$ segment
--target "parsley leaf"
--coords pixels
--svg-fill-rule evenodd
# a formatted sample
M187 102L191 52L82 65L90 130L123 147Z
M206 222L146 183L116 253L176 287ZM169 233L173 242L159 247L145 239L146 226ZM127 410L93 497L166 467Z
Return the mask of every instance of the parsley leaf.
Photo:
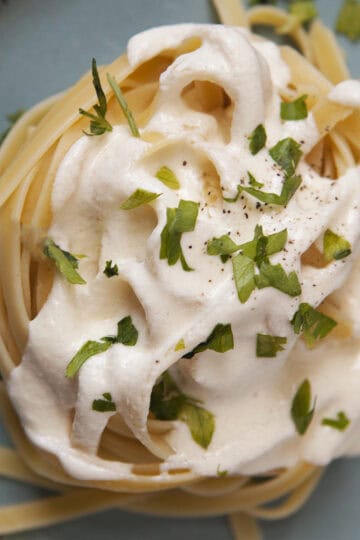
M322 425L330 427L336 429L340 431L344 431L349 425L350 421L347 416L343 411L341 411L337 413L337 418L335 419L328 418L324 418L321 423Z
M338 323L336 321L313 308L307 303L301 303L298 310L294 315L291 321L295 333L298 334L302 333L305 341L308 347L311 347L317 340L325 338L335 327Z
M112 397L110 393L104 393L103 396L104 399L97 399L93 400L92 406L92 410L99 412L111 412L116 411L116 406L114 402L112 401Z
M176 345L175 346L174 350L177 351L185 349L185 344L184 339L180 339Z
M264 261L260 266L260 273L255 276L255 281L258 288L260 289L271 286L285 293L292 297L295 297L301 294L301 286L297 275L295 271L291 271L288 275L280 264L272 265Z
M86 282L80 275L77 271L78 265L78 259L73 255L67 251L61 249L51 238L47 238L44 242L43 252L45 256L54 261L55 265L58 270L65 278L69 283L74 284L85 284Z
M277 34L285 34L289 33L294 30L301 25L310 21L315 18L318 14L317 8L312 0L293 0L290 4L289 8L290 16L285 23L277 28Z
M196 354L204 351L209 349L220 353L224 353L234 348L234 343L231 325L229 324L222 324L220 323L215 326L213 330L206 340L198 345L191 351L183 356L182 358L192 358Z
M69 363L66 369L66 376L69 378L73 378L80 369L85 362L91 357L106 351L113 345L109 342L99 342L91 340L85 343L77 352L73 357Z
M179 415L179 419L187 424L190 430L193 440L203 448L207 449L210 443L215 429L215 424L214 415L204 408L192 403L188 402L182 406Z
M272 234L268 236L264 236L262 228L263 227L256 225L254 238L252 241L237 245L227 234L213 239L207 243L207 254L212 255L228 255L240 250L245 255L251 259L255 259L257 250L257 246L259 238L264 237L267 239L266 254L269 256L284 249L287 239L287 228L277 233Z
M116 276L119 274L117 264L112 265L112 260L108 260L107 262L106 260L106 265L104 270L103 273L109 278Z
M0 146L1 146L7 136L10 132L12 128L15 124L26 111L24 110L26 109L19 109L13 113L6 115L6 118L9 124L9 127L3 131L0 135Z
M240 245L239 248L243 254L250 258L255 260L258 250L258 245L259 239L264 238L266 239L266 255L269 256L283 250L286 244L287 240L287 229L284 229L276 233L274 233L268 236L264 235L263 230L261 226L257 225L255 228L254 239L251 241Z
M263 183L258 182L254 176L248 171L249 183L252 187L261 189L264 185Z
M343 34L351 40L356 41L360 39L360 2L357 0L344 0L343 4L338 15L336 23L336 31Z
M272 357L276 357L277 353L285 350L283 346L287 343L287 337L282 337L263 334L257 334L256 349L256 353L257 357L266 357L270 358Z
M228 235L224 235L218 238L214 238L208 242L207 247L207 254L212 256L215 255L228 255L235 252L239 250L240 246L235 243Z
M351 254L351 244L343 237L339 236L335 233L329 229L327 229L324 234L323 243L324 256L326 261L329 262L333 260L339 260L345 258Z
M255 155L265 146L267 137L266 132L264 126L260 123L255 129L249 137L249 147L251 154Z
M305 379L299 387L293 399L292 403L291 412L291 416L297 430L300 435L304 435L313 419L315 404L311 410L311 386L309 380Z
M107 79L121 108L124 115L128 123L131 132L134 137L141 137L133 115L123 94L115 79L107 72Z
M297 190L300 185L302 180L301 176L286 176L282 188L280 195L274 193L261 191L261 190L249 187L238 186L239 193L243 191L253 196L259 200L265 203L286 206L293 196Z
M138 338L138 332L136 328L132 322L131 316L126 316L118 322L117 327L117 335L113 336L107 336L101 339L106 342L113 344L120 343L126 346L135 346L137 342Z
M107 104L106 97L104 93L102 88L95 58L92 58L92 69L93 83L96 93L98 99L98 103L93 108L96 114L93 114L81 108L79 109L79 113L91 119L90 126L90 133L84 132L90 136L100 135L108 131L112 131L112 127L110 123L105 118L107 110Z
M256 286L255 281L255 264L253 260L240 253L232 259L234 280L240 302L245 303L249 298Z
M280 115L282 120L286 120L295 121L305 119L308 115L308 111L306 103L307 95L302 95L297 99L291 102L281 102L281 111Z
M85 343L77 352L70 361L66 369L66 376L69 378L73 378L87 360L91 357L106 351L114 344L120 343L126 346L132 346L136 345L138 337L138 332L136 328L133 324L130 316L127 316L118 322L117 329L117 336L106 336L102 338L100 342L90 340Z
M180 200L178 208L167 208L167 222L161 233L160 259L167 259L169 265L175 265L180 260L182 267L185 271L192 271L193 269L188 266L182 251L181 244L182 233L194 231L198 214L198 210L199 204L192 201Z
M165 185L171 189L176 190L180 188L180 183L174 172L169 168L165 166L164 166L159 169L155 175L158 180L159 180Z
M159 194L141 189L136 189L119 207L124 210L128 210L136 208L144 204L146 204L154 200L162 194L160 192Z
M215 418L213 414L204 408L199 406L196 400L183 394L166 371L161 377L159 381L154 387L151 395L150 410L158 420L180 420L184 422L188 425L192 437L195 442L205 449L210 445L215 428Z
M299 161L302 155L302 151L300 149L301 145L291 138L286 138L281 140L274 146L269 150L269 154L278 165L285 170L287 176L293 176Z

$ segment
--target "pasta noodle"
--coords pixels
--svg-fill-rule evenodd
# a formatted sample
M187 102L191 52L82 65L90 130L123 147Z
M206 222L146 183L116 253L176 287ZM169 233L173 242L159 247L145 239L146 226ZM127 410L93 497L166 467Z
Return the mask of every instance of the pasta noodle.
M170 470L166 473L160 471L161 461L172 451L163 436L172 429L172 422L149 419L148 424L154 447L153 454L137 440L119 415L114 416L105 429L99 452L103 458L121 461L132 465L131 479L125 480L77 480L66 472L58 459L35 446L27 439L5 390L5 384L13 368L19 365L27 342L29 322L39 313L47 298L53 282L53 269L41 254L41 243L52 220L50 201L53 183L59 165L70 148L81 137L89 122L78 114L79 107L87 111L96 104L91 77L88 73L72 88L39 104L24 115L15 126L0 149L0 250L1 254L0 293L0 369L5 382L1 384L0 403L1 414L16 446L16 452L0 447L0 475L47 488L58 493L43 500L0 508L0 535L46 526L106 508L122 508L130 511L169 516L208 516L228 514L236 540L258 540L261 536L254 518L271 520L282 518L296 511L311 494L322 474L321 468L305 463L289 469L271 471L261 479L248 476L201 478L189 470ZM251 27L258 24L265 24L277 29L289 24L290 35L302 52L283 46L280 53L290 69L292 83L287 98L307 94L307 103L313 113L320 135L320 141L308 157L323 174L338 177L360 160L360 112L329 100L328 94L334 84L349 77L342 55L331 32L316 20L307 32L301 26L291 27L288 13L274 7L257 7L246 11L238 0L213 0L222 23ZM165 51L132 72L126 57L122 56L99 71L103 81L108 70L122 89L140 127L145 125L151 117L154 98L157 92L159 75L178 55L196 48L196 43L188 42L180 48ZM197 83L190 90L189 99L196 94L202 107L211 109L225 97L215 85ZM108 104L108 119L115 124L125 123L126 119L115 101L110 83L104 82L104 90ZM154 141L153 153L160 151L168 143L154 133L147 138ZM209 181L216 185L216 175L212 170Z

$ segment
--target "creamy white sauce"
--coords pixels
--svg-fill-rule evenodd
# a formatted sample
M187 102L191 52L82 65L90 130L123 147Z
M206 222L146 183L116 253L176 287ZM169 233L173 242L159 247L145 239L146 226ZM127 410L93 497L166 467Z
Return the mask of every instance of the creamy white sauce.
M328 97L331 101L338 103L345 106L360 108L360 80L348 80L342 82L338 84L329 92Z
M184 393L203 401L203 405L216 416L216 429L207 452L193 441L186 423L177 422L167 438L174 451L161 468L189 467L199 474L216 475L218 469L244 473L256 473L305 460L323 465L338 455L360 452L357 436L360 413L359 257L360 213L360 169L353 168L335 182L319 176L302 159L296 171L303 177L302 185L286 208L256 205L256 199L246 195L234 205L207 197L209 176L218 171L224 196L234 196L239 182L250 170L267 191L280 192L284 177L267 152L270 147L287 136L301 142L304 153L311 149L319 137L312 115L300 122L281 122L279 90L289 83L289 72L275 44L255 38L243 29L204 25L182 25L153 29L131 39L127 48L130 65L134 68L163 51L194 37L201 39L201 47L176 59L161 76L154 113L141 135L154 131L166 135L168 144L152 152L153 144L132 137L127 126L119 126L100 137L82 137L67 153L57 172L52 199L54 219L49 234L63 249L88 255L80 263L80 273L88 283L74 287L58 275L46 304L30 325L28 345L21 365L13 371L8 387L27 434L35 444L57 455L68 472L77 478L106 479L128 477L130 465L98 458L96 452L103 431L111 414L92 411L92 401L109 391L117 408L136 437L155 453L162 454L146 430L150 396L158 377L168 368ZM302 285L302 296L293 298L273 288L255 290L246 304L239 303L232 275L232 266L206 254L205 242L228 232L238 244L252 239L256 223L262 225L266 235L288 228L287 250L270 257L273 264L281 263L286 271L296 270ZM311 352L297 339L289 322L301 301L317 306L334 290L346 321L354 327L354 337L341 343L328 339ZM183 234L182 249L193 272L184 272L179 263L171 267L159 258L160 234L166 222L166 207L177 207L181 198L201 203L195 231ZM181 97L182 89L195 80L209 80L223 87L233 103L229 141L225 140L215 116L191 110ZM135 348L118 344L90 359L81 367L77 380L66 379L64 370L72 357L87 340L115 333L117 321L130 314L140 334ZM301 265L300 256L315 242L320 242L327 227L348 239L354 249L351 256L320 269ZM317 408L313 421L305 437L299 437L289 413L295 391L306 376L311 382ZM206 339L217 323L231 323L236 348L223 354L209 351L189 359L180 359L184 351L175 352L176 343L183 338L187 352ZM288 337L287 349L271 359L257 357L255 348L257 332ZM119 206L137 187L163 194L153 203L128 212L119 210ZM268 134L267 146L254 157L249 151L248 135L262 122ZM323 416L335 417L339 410L345 410L352 423L345 433L321 426ZM155 173L163 165L170 167L180 179L181 188L175 192L157 181ZM119 276L109 279L102 273L107 259L119 266Z

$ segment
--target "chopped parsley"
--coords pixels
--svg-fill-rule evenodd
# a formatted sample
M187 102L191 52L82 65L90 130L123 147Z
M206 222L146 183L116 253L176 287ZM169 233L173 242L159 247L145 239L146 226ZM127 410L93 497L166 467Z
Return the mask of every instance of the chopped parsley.
M305 379L299 387L293 399L291 409L291 416L296 428L297 432L301 435L305 434L314 416L315 404L311 407L311 386L309 380Z
M312 306L307 303L301 303L298 310L294 315L291 323L296 334L303 334L304 339L308 347L313 346L316 341L325 338L337 325L336 321L313 308Z
M294 175L292 176L287 176L285 177L280 195L275 193L267 192L262 191L253 187L238 186L238 193L245 192L251 195L264 203L277 205L286 206L293 196L299 187L302 181L302 176Z
M131 132L134 137L141 137L133 115L121 90L115 79L107 72L107 79L110 85L114 92L115 97L117 100L128 123Z
M294 175L297 166L302 155L302 151L300 149L301 145L293 139L288 137L280 141L274 146L269 150L269 154L278 165L285 171L287 176L290 177Z
M256 345L256 353L257 357L265 357L269 358L276 357L277 353L286 349L282 346L287 343L287 337L282 337L263 334L257 334Z
M160 259L166 259L170 266L175 265L180 260L183 270L188 271L192 271L193 269L189 267L184 257L181 245L181 238L183 233L194 231L198 214L199 204L192 201L180 200L178 208L167 208L167 222L161 233Z
M103 91L101 84L96 62L95 57L92 60L92 71L93 83L98 100L98 104L94 105L93 108L96 114L91 113L81 108L79 109L79 113L84 116L90 118L90 133L85 132L87 135L92 136L101 135L107 131L112 131L112 127L110 123L105 118L107 110L107 104L106 97Z
M113 265L112 260L108 260L107 262L106 260L106 265L104 270L103 273L109 278L119 275L117 263Z
M92 410L96 411L97 412L112 412L116 411L116 406L114 402L112 401L112 397L110 393L104 393L102 395L104 399L97 399L93 400L92 405Z
M54 261L55 265L58 270L65 278L69 283L74 284L85 284L86 282L80 275L77 271L78 267L78 259L72 254L60 248L50 237L44 240L43 254L53 261Z
M184 422L188 425L192 437L195 442L205 449L210 445L215 428L215 418L213 414L199 405L197 400L187 396L181 392L170 376L168 372L164 372L159 381L154 387L151 395L150 410L157 419L162 420L180 420Z
M226 235L209 241L207 247L207 253L210 255L218 255L225 257L237 251L241 252L232 258L234 279L240 302L245 303L248 299L253 291L256 287L260 289L271 286L291 296L298 296L301 292L301 287L296 272L290 272L288 275L280 264L275 265L271 265L269 261L269 256L283 250L287 240L287 228L281 231L268 236L264 236L262 227L257 225L255 228L254 239L249 242L238 245L233 242L230 237ZM259 271L258 275L255 273L256 265Z
M291 102L281 102L281 111L280 115L282 120L286 120L293 121L301 120L307 118L308 114L308 111L306 103L307 95L303 95Z
M9 126L1 133L0 134L0 146L1 146L7 136L10 132L12 128L15 124L25 112L25 110L23 109L19 109L13 113L6 115L6 118L8 122Z
M249 182L250 186L254 188L258 188L260 189L265 185L262 183L258 182L254 176L248 171Z
M261 123L255 129L249 137L249 147L251 154L255 155L265 146L267 137L266 132L264 127Z
M233 273L235 284L239 299L241 303L245 303L249 298L256 287L255 278L255 265L254 261L250 258L240 253L232 259L233 269Z
M188 359L193 357L196 353L202 352L206 350L212 350L216 352L223 353L234 348L234 343L231 325L229 324L224 324L218 323L214 328L211 333L205 341L197 345L193 350L186 354L182 357Z
M327 229L324 234L323 243L323 247L324 255L326 262L330 262L333 260L339 260L345 258L351 254L351 244L343 237L339 236L335 233L329 229Z
M360 39L360 4L359 0L344 0L342 6L338 15L335 28L337 32L341 33L351 40L356 41Z
M157 172L155 175L158 180L159 180L170 189L176 190L180 188L180 183L177 177L173 171L169 168L166 166L162 166Z
M255 276L256 286L260 289L268 287L273 287L290 296L295 297L301 294L301 286L297 275L295 271L291 271L288 275L280 264L272 265L264 261L260 266L260 273Z
M69 378L73 378L77 373L85 362L91 357L106 351L114 344L122 344L126 346L132 346L136 345L138 337L138 332L132 321L131 316L127 316L119 321L117 325L117 334L114 336L107 336L100 338L100 342L91 340L86 342L75 354L69 363L66 369L66 376Z
M176 345L175 346L174 350L177 351L185 349L185 344L184 339L180 339Z
M327 426L340 431L344 431L349 425L350 421L347 416L343 411L341 411L337 413L337 417L335 419L329 418L324 418L321 423L322 425Z
M134 191L120 206L120 209L127 210L133 209L138 207L144 204L146 204L154 200L159 197L162 193L156 193L144 190L139 188Z

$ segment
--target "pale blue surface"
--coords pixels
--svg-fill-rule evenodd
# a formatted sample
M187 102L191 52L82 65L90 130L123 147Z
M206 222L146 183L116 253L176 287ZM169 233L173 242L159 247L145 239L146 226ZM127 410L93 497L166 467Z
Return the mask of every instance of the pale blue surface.
M207 0L6 0L0 0L0 132L5 125L2 116L21 107L27 107L75 82L82 73L89 69L91 56L95 56L99 63L109 62L121 53L129 37L135 33L151 26L182 22L216 22L215 14ZM329 468L318 489L304 508L292 518L273 524L264 524L265 540L358 540L360 536L360 461L339 461ZM184 520L162 519L133 515L118 511L110 511L45 530L13 536L14 540L77 540L84 538L88 540L140 539L153 540L230 540L231 536L225 518ZM0 480L0 504L24 501L36 496L43 496L45 492L13 482ZM339 39L347 51L353 75L360 77L360 44L354 45L343 39ZM324 21L332 25L340 4L337 0L317 0ZM6 435L0 426L0 442L8 442Z

